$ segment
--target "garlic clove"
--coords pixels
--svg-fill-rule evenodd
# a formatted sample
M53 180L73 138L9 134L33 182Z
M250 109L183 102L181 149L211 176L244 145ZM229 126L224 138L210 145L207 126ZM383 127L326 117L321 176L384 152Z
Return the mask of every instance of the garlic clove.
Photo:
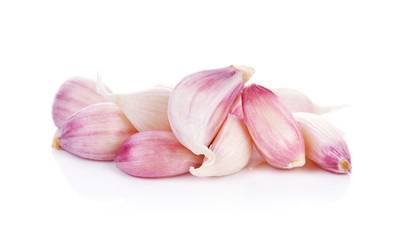
M116 153L121 143L127 138L137 132L133 126L128 120L118 106L112 103L106 102L88 106L78 111L69 118L59 130L54 137L52 146L57 149L63 149L73 154L83 158L95 160L113 160Z
M102 83L100 77L98 77L97 84L98 92L107 99L119 106L130 121L138 131L159 130L164 130L169 131L171 130L169 121L167 115L168 102L172 89L167 87L155 87L132 93L126 94L115 94L107 92Z
M190 167L197 167L201 165L203 157L194 154L180 143L171 132L165 131L144 131L133 135L123 142L116 155L115 162L117 167L124 172L130 175L138 177L165 177L174 176L187 173Z
M347 105L327 106L319 106L313 103L310 98L303 93L295 89L289 88L276 88L270 90L279 97L281 101L287 108L291 112L305 112L317 114L321 114L325 113L345 107Z
M254 84L244 88L242 95L242 104L245 121L254 143L262 157L271 165L277 168L289 169L290 168L302 166L305 164L305 148L303 138L297 123L291 114L274 93L264 87Z
M215 154L207 147L212 141L226 118L231 106L247 81L254 72L253 68L241 66L243 67L230 66L220 69L208 70L195 73L188 75L176 85L169 99L168 112L169 119L173 133L182 144L194 153L198 155L203 154L210 159L215 159Z
M304 138L306 154L307 159L314 161L322 168L328 171L335 173L343 174L351 172L351 160L349 151L346 143L340 132L328 121L319 115L308 113L294 113L294 116L299 125Z
M205 158L201 167L197 168L191 167L190 171L193 175L201 177L208 176L220 176L229 175L238 172L247 165L252 154L252 146L253 144L250 136L245 124L235 116L231 114L229 114L214 140L210 148L215 154L215 162L212 163L209 158Z
M65 81L60 87L54 98L52 109L52 115L54 123L57 128L61 128L65 121L72 115L79 110L90 105L102 102L107 102L107 100L101 95L97 93L96 82L86 78L80 77L74 77ZM108 88L104 86L107 92L111 92Z

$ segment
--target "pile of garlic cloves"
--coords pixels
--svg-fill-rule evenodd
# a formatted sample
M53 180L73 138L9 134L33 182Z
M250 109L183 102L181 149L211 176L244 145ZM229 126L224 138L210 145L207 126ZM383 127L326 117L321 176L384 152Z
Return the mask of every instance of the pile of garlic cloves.
M151 178L175 176L187 173L200 177L219 176L234 174L244 168L263 162L280 169L289 169L304 166L306 161L313 161L322 169L339 174L351 173L350 155L346 142L338 129L320 115L334 108L316 106L306 95L296 90L284 88L270 89L254 84L245 86L255 71L249 66L229 66L224 68L203 71L191 74L183 78L174 88L166 87L155 87L127 94L114 93L98 79L94 81L80 77L71 78L64 82L59 89L53 102L52 115L57 130L53 139L52 147L62 149L82 158L103 161L114 161L118 169L132 176Z

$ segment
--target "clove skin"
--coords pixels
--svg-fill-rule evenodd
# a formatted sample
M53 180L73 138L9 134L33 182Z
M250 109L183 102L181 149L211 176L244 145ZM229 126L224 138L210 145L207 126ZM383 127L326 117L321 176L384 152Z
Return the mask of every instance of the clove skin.
M248 128L249 132L258 151L265 160L272 166L277 168L286 169L303 166L305 163L305 147L303 138L297 122L296 122L291 113L274 93L268 89L259 85L253 84L244 88L242 95L242 105L245 122Z
M301 130L304 138L306 155L307 159L314 161L317 165L326 170L334 173L341 174L351 173L352 166L350 153L347 145L342 135L337 128L324 118L318 115L309 113L294 113L294 117L299 124Z
M203 156L194 154L182 145L170 131L144 131L133 135L126 140L120 147L114 160L118 168L125 173L132 176L148 178L167 177L175 176L187 173L190 167L198 167L202 164Z
M88 106L78 111L69 118L57 132L54 137L52 146L57 149L63 149L77 156L88 159L104 161L113 160L118 149L122 142L137 131L125 116L119 107L112 103L106 102Z

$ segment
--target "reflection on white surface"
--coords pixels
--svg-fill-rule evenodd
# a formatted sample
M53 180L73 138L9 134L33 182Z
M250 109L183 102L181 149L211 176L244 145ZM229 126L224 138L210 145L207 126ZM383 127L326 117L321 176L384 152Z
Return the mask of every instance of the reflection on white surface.
M95 200L115 200L122 195L119 180L119 178L111 177L116 174L115 165L110 161L95 161L82 159L64 151L52 149L52 153L54 160L60 167L68 182L73 189L81 195L87 198Z
M231 203L254 203L259 206L271 203L286 205L292 205L303 202L318 205L327 204L341 198L346 192L350 184L350 175L338 175L324 171L311 162L307 163L305 167L291 170L282 170L276 169L264 163L251 170L246 169L234 175L222 177L199 178L188 174L175 177L154 179L136 178L125 174L115 167L114 162L101 162L82 159L65 152L54 150L52 153L55 161L60 167L71 187L78 193L84 197L98 201L105 201L120 200L126 205L151 205L156 204L160 206L181 205L191 206L201 204L208 204L212 206L221 207Z

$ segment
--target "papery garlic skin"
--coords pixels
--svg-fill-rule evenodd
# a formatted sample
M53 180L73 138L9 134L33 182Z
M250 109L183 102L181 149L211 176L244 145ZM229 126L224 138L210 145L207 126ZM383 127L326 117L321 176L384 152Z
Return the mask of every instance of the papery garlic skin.
M61 128L62 126L69 117L79 110L87 106L94 104L109 101L101 95L97 93L97 89L96 82L92 80L86 78L80 77L72 77L64 82L60 87L58 91L55 96L52 108L52 116L54 123L57 128ZM108 88L104 86L107 92L111 92Z
M291 113L298 112L305 112L317 114L321 114L329 112L346 106L347 105L329 106L319 106L313 103L311 99L303 93L295 89L289 88L275 88L270 90L275 94L276 94L281 101L287 108Z
M207 148L219 130L229 111L231 106L247 81L254 72L253 68L241 66L243 67L230 66L225 68L203 71L191 74L187 76L177 84L172 93L169 100L168 111L168 115L172 131L180 142L194 153L198 155L203 154L208 158L215 159L215 154Z
M214 140L210 148L215 154L215 162L211 163L211 159L205 158L202 166L196 169L194 167L190 167L190 171L193 175L201 177L212 176L220 176L229 175L238 172L247 165L252 154L252 148L253 144L247 128L245 124L235 116L229 113L228 116Z
M294 119L292 115L275 94L268 89L259 85L253 84L244 88L242 95L242 104L245 122L249 130L250 134L257 149L264 159L271 165L277 168L288 169L305 165L305 148L303 138L297 123Z
M135 127L138 131L161 130L169 131L171 130L167 112L169 97L173 89L166 87L155 87L136 92L125 94L118 94L108 93L103 86L100 77L98 77L97 84L98 92L107 99L120 107L129 120Z
M114 161L119 169L128 174L133 176L150 178L174 176L187 173L190 167L197 167L201 165L203 157L194 154L180 143L171 132L165 131L143 131L145 132L140 132L128 138L121 146L118 151Z
M349 151L346 143L340 132L328 121L324 118L318 115L309 113L294 113L294 117L299 124L305 143L306 155L307 159L311 160L318 164L321 168L334 173L343 174L351 172L351 160Z
M119 107L114 104L109 102L105 102L88 106L80 110L71 116L58 131L55 136L53 142L53 147L59 149L63 149L73 154L83 158L95 160L113 160L118 149L122 142L127 138L137 132L137 131L125 116Z

